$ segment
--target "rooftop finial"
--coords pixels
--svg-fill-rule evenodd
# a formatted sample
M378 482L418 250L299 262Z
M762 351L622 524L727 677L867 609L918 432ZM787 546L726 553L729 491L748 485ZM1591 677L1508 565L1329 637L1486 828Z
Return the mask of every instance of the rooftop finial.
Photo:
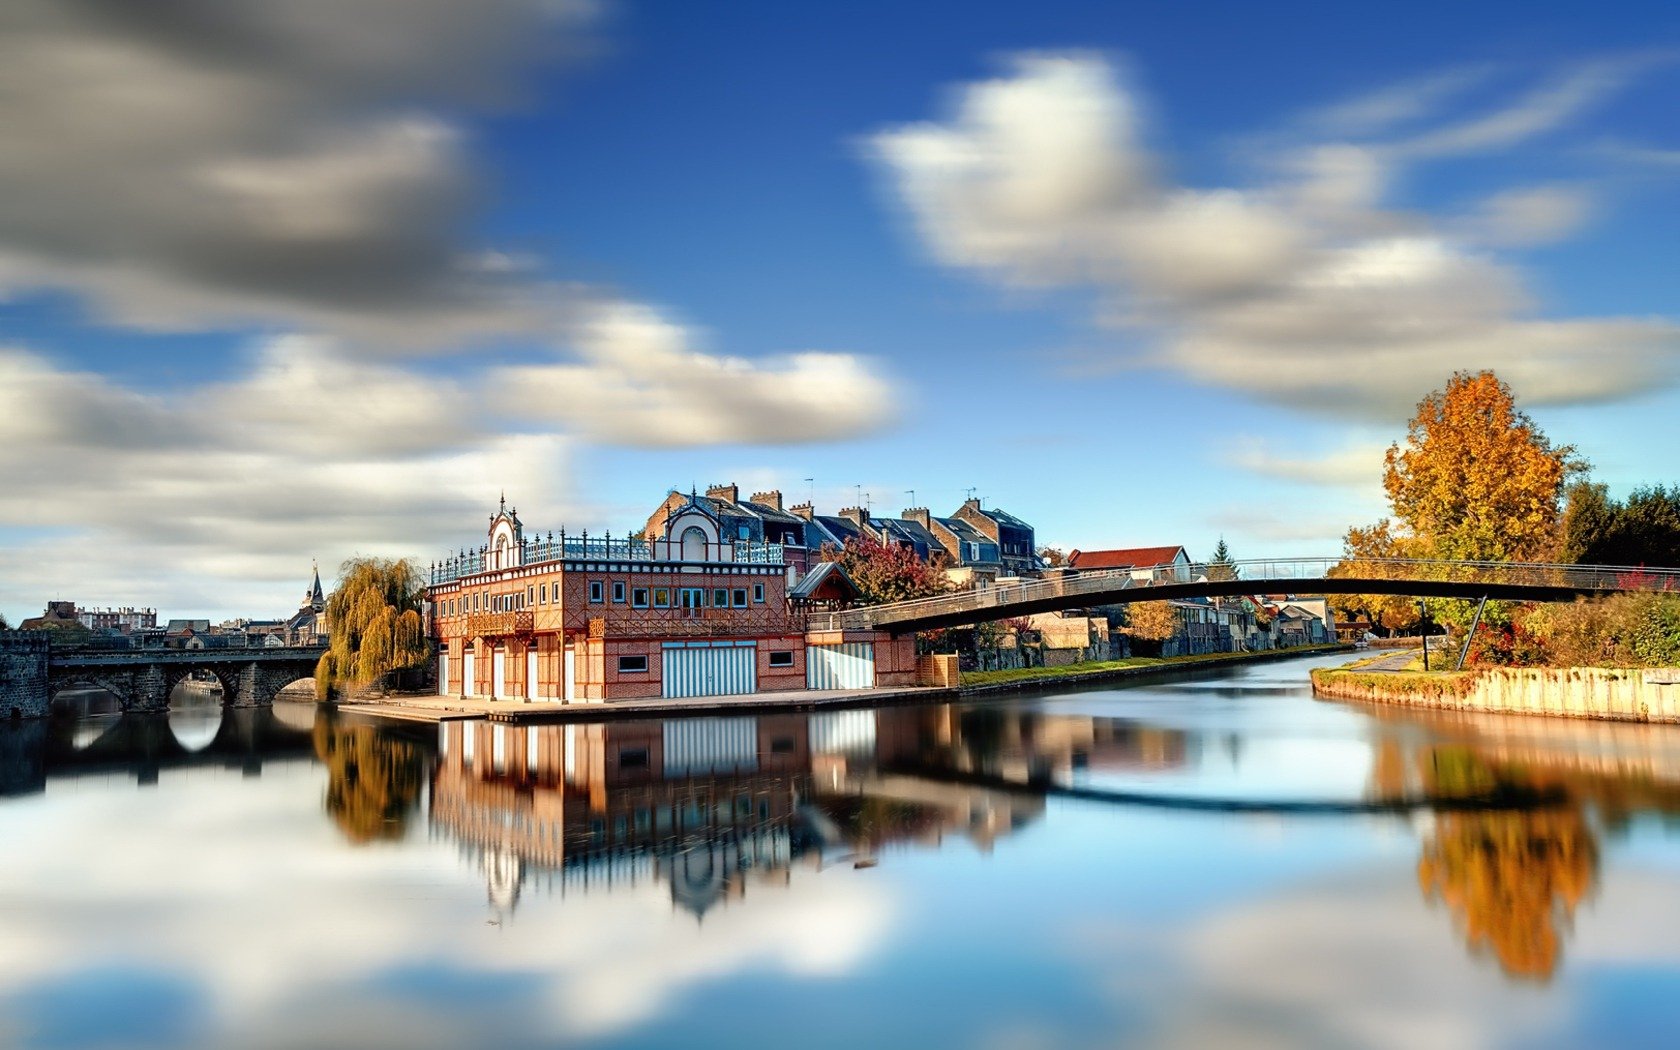
M503 490L500 499L500 509L504 514L506 511L506 507L505 490Z

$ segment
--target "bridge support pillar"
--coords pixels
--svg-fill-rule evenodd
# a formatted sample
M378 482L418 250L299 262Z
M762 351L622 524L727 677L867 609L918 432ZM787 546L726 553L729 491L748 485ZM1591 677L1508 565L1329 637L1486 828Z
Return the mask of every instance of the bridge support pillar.
M253 708L266 705L266 700L261 696L262 672L255 662L242 665L234 677L234 688L231 695L224 700L225 706L233 708Z
M167 713L173 682L161 666L153 665L126 674L126 711L132 713Z

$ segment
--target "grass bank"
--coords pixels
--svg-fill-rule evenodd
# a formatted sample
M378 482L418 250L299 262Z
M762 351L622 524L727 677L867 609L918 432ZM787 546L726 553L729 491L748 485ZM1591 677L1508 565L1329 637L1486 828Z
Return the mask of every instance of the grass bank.
M1323 653L1350 650L1351 646L1343 643L1241 653L1215 653L1176 657L1134 657L1110 661L1094 661L1055 667L1022 668L980 672L964 672L961 677L960 693L966 695L1066 684L1070 682L1097 681L1186 670L1202 669Z

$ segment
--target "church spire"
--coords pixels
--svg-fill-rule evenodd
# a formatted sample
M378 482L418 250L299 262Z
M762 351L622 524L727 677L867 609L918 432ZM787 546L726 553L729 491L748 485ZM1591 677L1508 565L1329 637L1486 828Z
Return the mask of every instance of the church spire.
M318 563L312 559L312 572L313 576L311 588L306 600L309 604L324 605L324 597L319 575Z

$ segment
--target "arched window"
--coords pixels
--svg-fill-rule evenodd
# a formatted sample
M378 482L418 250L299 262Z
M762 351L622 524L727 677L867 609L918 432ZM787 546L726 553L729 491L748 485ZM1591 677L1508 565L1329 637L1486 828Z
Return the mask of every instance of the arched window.
M684 531L681 539L682 557L683 561L706 561L707 541L706 532L697 526L691 526Z
M496 549L496 568L505 568L509 566L508 556L509 544L508 538L504 535L498 539Z

